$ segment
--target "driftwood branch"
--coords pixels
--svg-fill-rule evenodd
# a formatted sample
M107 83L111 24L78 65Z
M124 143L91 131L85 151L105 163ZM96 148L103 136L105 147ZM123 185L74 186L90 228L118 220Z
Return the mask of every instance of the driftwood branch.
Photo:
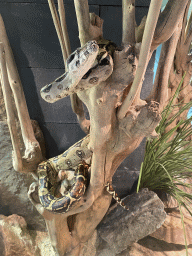
M62 32L64 40L67 53L67 55L68 57L71 53L71 49L69 37L67 27L65 13L65 9L64 5L63 0L58 0L58 9L60 20Z
M166 41L170 38L181 19L185 10L188 0L182 0L184 1L176 0L169 0L169 1L166 6L162 13L160 14L157 25L155 31L153 40L152 44L152 48L154 51L157 47L159 45Z
M150 50L151 48L151 44L156 26L157 20L158 20L158 16L160 12L161 6L162 1L157 0L152 0L150 6L144 32L143 37L139 59L138 68L137 67L136 75L130 90L120 109L118 114L118 118L121 119L125 116L134 99L138 89L141 85L143 81L145 72L147 67L147 61L145 61L149 59Z
M79 38L82 46L87 42L92 39L90 33L90 22L89 9L88 0L74 0L74 2L76 13L77 20L79 33Z
M20 79L16 66L11 48L9 42L4 25L2 17L0 15L0 41L3 43L5 52L6 60L6 64L9 82L11 89L13 93L15 104L17 111L20 125L21 129L22 137L25 147L25 154L22 159L23 163L23 167L21 171L21 169L15 169L19 171L25 172L32 171L36 170L37 166L43 159L43 158L40 146L35 137L28 111L25 98ZM16 151L14 155L17 155Z
M123 24L122 41L122 45L130 44L134 44L135 42L135 0L124 0L122 1L123 15Z
M182 27L180 40L181 40L183 44L184 42L185 41L188 29L187 25L188 21L188 12L190 7L191 1L192 0L188 0L188 3L187 3L183 17L183 20Z
M192 41L192 13L191 13L188 23L188 25L186 31L186 38L185 43L184 43L187 50L188 52Z
M22 162L22 158L19 145L20 144L17 132L17 130L15 118L14 111L12 103L12 99L11 97L12 93L9 82L8 77L5 59L5 53L3 43L0 43L0 55L1 75L1 81L3 93L5 104L6 111L7 115L7 121L11 137L13 147L15 163L14 161L14 168L19 171L22 171L23 167Z
M90 13L89 15L89 9L88 0L74 0L74 2L76 13L77 20L79 32L79 37L81 45L82 46L91 40L97 40L97 41L102 38L102 34L103 34L102 30L103 20L99 17L93 13Z
M160 110L161 112L168 102L169 97L168 96L168 83L171 70L171 69L173 65L174 56L176 51L177 44L180 36L181 30L181 21L180 23L175 30L175 31L169 40L163 44L161 52L160 58L156 75L153 89L151 94L148 99L148 100L152 100L152 99L160 103Z

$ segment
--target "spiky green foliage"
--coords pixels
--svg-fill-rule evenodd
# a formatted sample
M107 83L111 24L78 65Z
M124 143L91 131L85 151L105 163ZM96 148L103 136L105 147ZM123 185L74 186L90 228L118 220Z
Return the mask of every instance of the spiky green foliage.
M192 129L191 124L192 118L185 120L181 120L176 126L166 133L165 130L182 112L192 107L192 102L190 102L181 107L179 112L170 117L170 114L173 110L175 106L172 105L174 99L172 99L162 113L162 119L156 129L156 131L159 137L154 139L147 139L144 160L141 166L139 179L137 188L137 192L141 188L147 188L153 191L163 191L174 197L178 202L184 229L183 215L181 210L181 206L185 207L192 217L192 213L190 205L192 204L192 195L186 192L185 188L192 188L192 184L185 181L192 177L192 142L186 139L192 135ZM187 245L185 232L185 228L184 230L186 249L186 255L188 255L187 250ZM174 98L178 95L182 81L176 92Z

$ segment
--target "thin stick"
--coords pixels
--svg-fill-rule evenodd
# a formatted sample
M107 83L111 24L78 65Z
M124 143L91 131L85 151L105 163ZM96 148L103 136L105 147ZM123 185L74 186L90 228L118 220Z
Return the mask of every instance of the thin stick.
M192 13L191 11L190 16L187 23L186 35L187 35L191 26L192 22Z
M66 63L67 57L68 57L66 48L65 43L62 32L62 29L60 24L58 15L56 10L55 5L53 0L48 0L48 2L51 13L53 20L56 30L60 44L62 52L63 58L65 65L65 70L66 68Z
M25 98L20 79L14 59L12 51L9 42L2 17L0 16L0 41L3 43L6 54L6 60L8 75L9 81L14 97L15 104L18 112L19 121L20 123L23 140L24 143L26 148L27 149L31 147L31 143L37 143L34 134L31 122L29 115Z
M71 53L71 50L69 37L67 27L65 13L65 9L64 5L63 0L58 0L58 10L60 18L61 27L63 35L63 36L65 43L67 54L68 57Z
M151 2L146 22L145 30L144 31L140 54L138 66L136 73L136 75L129 93L123 103L118 114L118 118L121 119L125 116L129 107L132 103L135 97L138 88L142 81L147 67L147 63L146 61L148 58L153 37L157 22L161 7L162 0L151 0Z
M11 97L12 93L8 78L7 70L6 66L5 57L5 53L3 43L0 43L0 56L1 76L1 80L3 93L5 105L7 116L7 121L11 137L12 144L14 153L14 169L21 172L23 168L22 161L22 159L19 145L19 139L17 134L17 130L14 112L13 105Z
M187 32L185 43L184 43L187 48L189 48L187 50L188 52L192 39L192 12L188 21L186 32Z
M181 39L182 43L185 41L187 32L186 28L187 24L187 20L189 8L190 6L191 0L189 0L186 7L183 19L182 31L181 32Z
M129 43L131 44L135 43L135 0L122 0L123 16L123 26L122 45L125 45Z
M79 36L81 44L81 46L82 46L91 39L90 34L90 23L89 8L88 1L86 0L74 0L74 2L76 13L77 20L79 32Z
M161 51L162 51L161 55L161 59L159 63L158 69L160 69L160 72L158 72L158 77L155 78L155 82L154 86L159 87L160 91L156 90L156 95L158 103L159 101L160 107L160 111L162 111L166 105L168 100L168 86L169 76L174 58L174 54L176 50L177 44L177 43L179 39L181 28L181 26L179 26L177 30L176 29L172 36L168 41L164 43Z

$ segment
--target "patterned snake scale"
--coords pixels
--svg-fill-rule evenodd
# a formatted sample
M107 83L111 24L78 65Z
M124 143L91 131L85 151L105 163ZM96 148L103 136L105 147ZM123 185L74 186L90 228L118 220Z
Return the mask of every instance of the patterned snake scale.
M60 155L56 157L50 158L50 159L39 164L37 171L38 176L39 180L39 187L38 191L39 197L40 202L44 208L50 211L61 213L66 212L70 210L72 206L75 206L75 203L78 202L85 192L87 186L88 178L88 173L89 165L84 161L92 156L92 152L88 148L87 146L89 142L90 135L88 135L82 139L75 144L66 151ZM54 173L56 175L62 170L70 170L74 168L76 168L74 175L75 181L70 190L66 192L64 196L57 198L50 192L51 182L48 177L50 172Z

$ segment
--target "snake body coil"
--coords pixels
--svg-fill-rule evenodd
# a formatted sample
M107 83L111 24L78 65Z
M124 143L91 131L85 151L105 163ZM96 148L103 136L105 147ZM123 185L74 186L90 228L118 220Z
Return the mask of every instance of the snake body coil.
M52 195L49 191L49 185L48 174L50 166L49 166L47 162L43 162L38 166L39 186L39 196L40 202L44 208L50 211L60 213L68 212L75 204L77 202L78 202L85 192L87 186L88 174L88 170L89 166L85 162L81 164L79 164L75 172L75 179L74 184L73 184L71 189L63 196L59 198L56 197Z

